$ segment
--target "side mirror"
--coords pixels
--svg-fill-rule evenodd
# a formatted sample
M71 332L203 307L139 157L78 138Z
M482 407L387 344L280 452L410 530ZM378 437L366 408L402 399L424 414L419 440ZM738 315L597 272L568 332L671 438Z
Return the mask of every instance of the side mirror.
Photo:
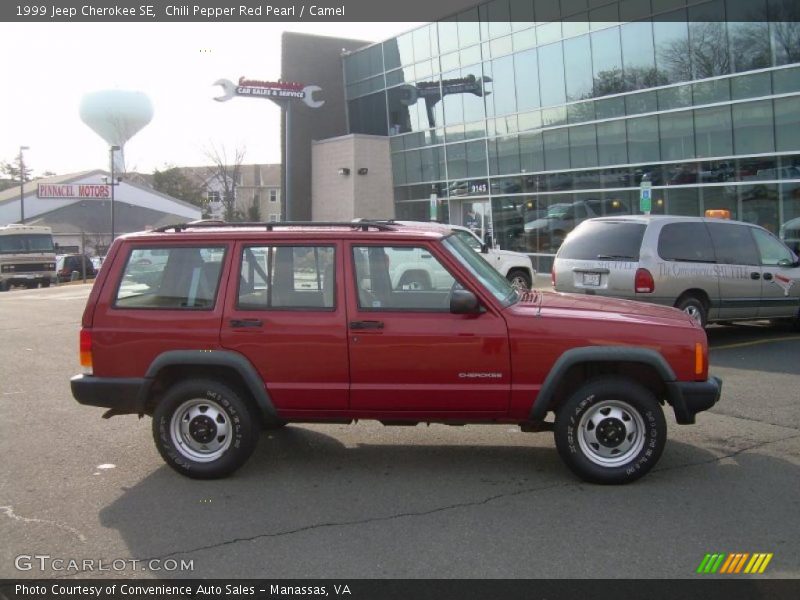
M777 266L786 268L787 267L792 267L795 263L788 259L781 259L777 262Z
M486 250L494 248L493 247L493 241L492 236L487 233L485 237L485 241L484 246L488 249Z
M484 254L488 254L489 250L489 245L486 243L482 243L481 246L480 253Z
M481 310L480 304L476 296L470 291L462 289L457 289L452 291L450 298L450 312L454 314L478 314Z

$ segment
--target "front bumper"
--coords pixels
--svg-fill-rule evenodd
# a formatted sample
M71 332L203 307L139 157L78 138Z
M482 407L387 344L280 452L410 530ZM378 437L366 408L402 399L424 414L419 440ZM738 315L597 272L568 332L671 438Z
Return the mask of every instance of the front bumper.
M717 377L711 377L707 380L699 382L672 382L668 384L668 401L674 410L676 419L679 424L694 424L696 414L709 409L717 403L721 394L722 381Z
M73 397L81 404L92 406L109 408L108 416L115 414L141 414L149 380L144 378L102 378L81 374L71 378L71 389Z

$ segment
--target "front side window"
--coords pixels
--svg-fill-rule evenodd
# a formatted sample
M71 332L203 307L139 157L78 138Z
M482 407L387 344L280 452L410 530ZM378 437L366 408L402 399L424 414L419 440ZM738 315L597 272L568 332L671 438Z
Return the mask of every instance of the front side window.
M449 311L450 293L457 281L450 273L426 247L406 246L390 247L380 246L354 246L353 257L359 308L366 310L432 311Z
M215 302L225 250L222 246L208 247L135 248L130 252L116 296L115 308L184 309L212 309Z
M458 238L474 250L477 251L481 251L482 247L482 243L480 241L475 235L462 230L454 230L454 236Z
M309 310L332 310L335 305L335 249L331 246L248 246L242 251L237 306L241 310L296 309Z
M775 237L763 230L753 228L751 230L755 238L758 248L762 265L776 266L782 261L786 261L790 264L795 263L795 258L789 249Z

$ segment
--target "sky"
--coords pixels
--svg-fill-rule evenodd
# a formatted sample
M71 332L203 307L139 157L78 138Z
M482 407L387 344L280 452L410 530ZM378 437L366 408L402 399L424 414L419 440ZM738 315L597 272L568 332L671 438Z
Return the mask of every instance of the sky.
M213 101L222 89L212 84L220 78L236 81L240 77L274 81L280 77L280 41L283 30L380 42L417 26L421 23L46 23L36 24L0 23L0 56L4 57L5 94L0 95L0 161L15 161L21 145L30 147L24 153L25 165L33 169L34 177L48 170L60 174L108 168L109 145L79 118L80 99L87 93L109 89L141 91L149 97L155 110L152 120L124 146L126 170L147 173L170 166L193 166L210 164L204 152L213 145L232 154L237 147L246 148L245 163L280 163L280 108L264 99L235 98L228 102Z

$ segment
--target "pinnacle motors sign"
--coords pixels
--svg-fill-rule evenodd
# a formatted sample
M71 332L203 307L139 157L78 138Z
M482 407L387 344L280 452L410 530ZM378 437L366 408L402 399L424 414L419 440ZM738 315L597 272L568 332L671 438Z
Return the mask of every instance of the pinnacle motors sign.
M302 100L309 108L318 108L324 104L324 100L315 100L314 94L321 91L321 87L314 85L305 85L301 83L277 81L279 82L257 80L241 77L236 84L226 79L219 79L213 84L220 86L223 90L223 95L213 98L221 102L229 100L235 96L250 97L262 97L278 102L288 101L296 99Z
M38 184L37 193L37 198L56 199L106 199L110 198L110 185L104 184Z

